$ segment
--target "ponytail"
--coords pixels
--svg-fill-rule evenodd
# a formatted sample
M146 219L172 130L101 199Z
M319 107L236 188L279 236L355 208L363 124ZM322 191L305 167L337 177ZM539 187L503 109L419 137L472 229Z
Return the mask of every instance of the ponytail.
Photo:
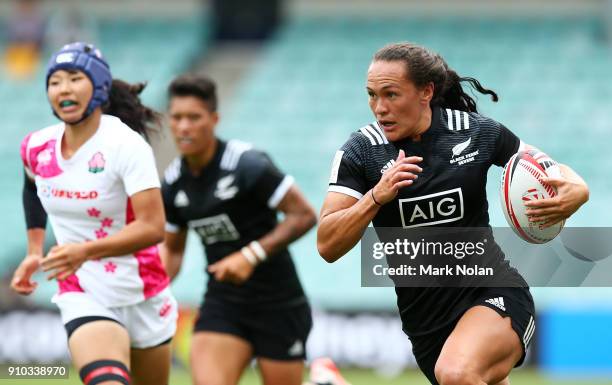
M131 84L118 79L113 79L109 97L109 101L103 108L104 113L118 117L122 122L141 135L148 141L152 132L154 131L158 132L161 124L161 115L154 110L142 104L139 96L142 91L146 87L146 83L139 83Z
M442 90L437 96L434 91L434 97L431 102L432 105L438 105L442 107L469 112L478 112L476 101L464 91L461 83L465 82L469 83L470 87L482 94L490 95L493 102L498 102L498 95L493 91L483 87L477 79L470 77L460 77L453 69L447 69L447 75Z
M373 59L383 61L399 61L405 63L408 77L417 87L422 87L430 83L434 84L434 95L429 105L469 112L478 112L475 100L463 90L461 83L466 82L474 89L480 93L490 95L494 102L498 102L498 96L494 91L484 88L477 79L470 77L461 77L453 70L449 68L445 60L438 54L431 51L424 47L409 43L396 43L385 46L376 52Z

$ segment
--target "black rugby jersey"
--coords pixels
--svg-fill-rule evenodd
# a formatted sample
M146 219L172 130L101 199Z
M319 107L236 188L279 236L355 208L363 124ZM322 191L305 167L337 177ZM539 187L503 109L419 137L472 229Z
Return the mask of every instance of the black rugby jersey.
M413 184L400 190L394 200L381 207L372 222L376 229L385 227L404 228L408 236L411 229L427 226L446 227L489 227L488 204L486 196L487 171L491 165L503 166L518 149L520 144L519 138L498 122L475 113L470 113L437 107L433 107L431 127L421 136L420 142L414 142L409 138L394 142L387 140L381 127L375 122L356 131L336 154L333 162L328 191L343 193L359 199L378 183L384 172L394 164L401 148L407 156L419 156L424 159L419 165L423 170ZM474 287L438 287L420 288L396 287L397 301L404 328L408 335L421 335L435 330L450 322L464 310L462 306L475 291ZM504 254L497 245L490 245L494 252L486 254L487 262L517 286L527 286L526 282L504 259Z
M228 142L219 140L217 149L210 163L196 177L191 173L184 159L178 158L173 161L165 172L162 190L167 222L167 231L174 232L181 228L191 228L200 236L209 265L238 250L268 233L278 224L276 208L293 183L293 178L285 175L276 167L266 153L253 149L249 143L232 140ZM284 249L257 266L249 279L241 285L216 281L210 273L205 296L206 300L220 299L233 302L276 306L297 305L305 302L304 294L289 252Z

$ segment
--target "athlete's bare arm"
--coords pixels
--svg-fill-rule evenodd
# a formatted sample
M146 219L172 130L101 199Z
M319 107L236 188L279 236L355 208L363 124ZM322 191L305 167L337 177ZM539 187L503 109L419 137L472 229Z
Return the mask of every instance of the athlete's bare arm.
M166 231L164 242L160 246L160 254L163 265L171 281L179 274L182 263L185 249L188 230L187 228L182 228L176 233Z
M334 262L345 254L356 245L369 224L376 215L380 207L395 198L399 189L411 185L417 174L423 170L415 164L423 160L418 157L405 157L404 151L400 150L396 163L385 173L377 185L360 200L342 193L332 192L328 193L321 210L319 226L317 236L317 247L320 254L327 262Z
M284 215L284 219L271 231L260 239L259 242L268 255L273 254L283 249L303 235L316 224L316 215L314 210L297 187L292 186L287 192L277 207Z
M285 218L273 229L258 241L266 254L271 255L283 249L293 241L300 237L316 224L316 215L314 211L302 194L294 185L287 192L279 204L277 208L285 214ZM237 251L225 257L219 261L209 266L208 271L215 276L218 281L224 281L236 284L240 284L247 280L253 272L255 266L246 259L242 251Z
M31 277L38 269L43 256L43 249L45 234L45 229L41 228L33 228L27 230L27 252L26 256L17 269L14 274L11 283L11 288L21 295L30 295L37 287L37 282L31 281Z
M127 255L163 241L165 217L162 200L159 188L152 188L135 193L130 198L135 216L134 220L117 233L105 238L78 244L67 244L53 247L41 263L44 271L54 271L47 277L50 279L57 278L61 280L74 273L86 260L93 260L105 257Z

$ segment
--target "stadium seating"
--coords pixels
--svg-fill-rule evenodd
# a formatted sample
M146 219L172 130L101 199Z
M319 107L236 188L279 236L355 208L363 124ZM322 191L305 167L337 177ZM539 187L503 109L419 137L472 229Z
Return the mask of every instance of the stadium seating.
M331 17L327 18L300 18L288 21L272 40L239 87L235 98L224 112L218 132L221 137L245 139L270 152L282 170L293 175L313 205L318 209L325 195L331 160L335 152L353 131L372 120L365 91L365 76L372 54L387 42L412 41L437 50L460 75L475 77L500 94L500 103L494 104L482 95L478 98L482 112L504 123L527 142L538 146L555 158L570 165L585 177L591 188L591 200L568 225L605 225L609 220L606 208L612 183L607 170L612 165L607 148L609 133L608 113L612 84L606 80L612 62L599 21L588 18L480 19L458 18L434 18L430 19ZM198 37L204 34L195 21L184 22L117 20L100 22L100 46L107 56L116 76L130 81L147 80L151 83L144 95L145 101L154 105L162 104L165 87L173 75L186 68L193 56L206 48ZM0 74L0 102L3 107L3 140L0 144L0 208L7 233L2 255L8 254L13 263L22 257L25 239L19 198L21 181L17 143L27 132L55 121L45 102L42 69L32 82L14 82ZM359 248L330 267L317 255L314 230L292 247L305 287L316 305L335 309L392 309L395 298L387 288L361 290L359 296L349 294L360 285ZM197 239L190 239L189 257L182 272L194 272L175 284L178 299L196 304L200 297L201 279L202 263ZM493 224L504 225L497 192L500 169L490 171L488 190ZM0 274L12 264L2 263Z
M365 89L365 75L373 53L387 42L412 41L438 51L460 75L475 77L501 96L496 105L480 94L478 101L481 112L503 122L526 142L540 147L554 158L570 165L588 180L591 188L591 201L567 225L580 226L603 225L610 221L604 206L609 202L611 182L607 174L611 159L608 154L609 128L607 117L612 86L606 79L612 60L599 22L589 18L477 19L462 18L402 19L336 18L301 18L288 23L277 36L244 82L232 107L223 117L219 131L222 136L242 138L269 150L282 169L292 174L315 207L319 208L325 194L332 157L351 132L371 121ZM327 267L314 250L315 234L311 233L292 248L306 287L317 305L343 309L393 307L394 295L380 296L380 289L361 290L359 297L349 294L359 283L359 248L355 250L334 265ZM491 217L493 225L505 225L498 199L499 168L490 171L488 188Z

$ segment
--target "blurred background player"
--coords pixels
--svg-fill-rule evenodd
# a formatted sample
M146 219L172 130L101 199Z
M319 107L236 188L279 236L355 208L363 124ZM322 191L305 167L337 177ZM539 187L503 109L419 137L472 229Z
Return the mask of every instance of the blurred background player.
M194 329L191 351L191 369L195 384L236 385L252 357L256 358L265 385L300 385L302 381L306 342L312 323L310 309L287 247L314 226L316 218L313 210L295 184L292 177L282 173L265 153L254 149L250 144L235 140L225 141L215 137L215 128L219 119L215 84L206 77L181 76L169 85L169 122L171 131L181 156L173 161L165 173L162 189L167 218L163 258L171 279L178 273L184 254L188 228L194 229L199 236L206 251L209 279L206 291ZM285 217L278 223L276 215L280 212Z
M59 283L59 292L52 298L59 308L67 333L73 363L85 384L168 384L171 355L169 343L176 328L177 306L168 286L169 280L163 269L156 244L162 240L164 219L163 206L152 150L144 139L150 124L157 124L157 114L141 104L138 95L143 87L112 79L109 67L98 49L86 43L71 43L51 56L46 77L48 99L55 115L63 122L32 133L22 142L21 153L26 172L23 199L28 229L28 254L14 274L12 288L21 294L30 295L38 286L30 277L40 267ZM58 244L43 259L43 244L47 212ZM103 109L124 119L104 114Z
M476 103L463 89L461 83L466 82L479 92L490 95L496 101L497 95L472 78L463 78L450 68L441 56L409 42L386 45L376 52L367 72L367 90L370 108L376 120L354 133L336 154L332 168L329 190L321 211L317 242L320 254L329 262L334 262L355 246L371 221L376 228L404 228L408 237L411 228L427 226L489 227L486 188L486 174L491 165L504 166L513 154L526 145L502 124L478 114ZM512 368L522 363L535 329L535 309L528 286L517 270L508 265L500 248L495 244L487 254L498 275L506 279L497 285L512 283L512 287L434 287L420 288L396 287L397 302L404 332L410 337L417 363L432 384L451 385L509 384L508 376ZM544 181L557 188L559 196L541 201L538 209L531 209L532 220L549 225L569 217L588 199L588 189L584 181L568 167L561 165L563 178L548 178ZM422 202L423 207L432 204L444 211L435 216L405 210L401 200ZM455 155L454 147L461 143L465 152L478 151L473 160L464 164L451 161ZM451 193L459 189L460 200Z

